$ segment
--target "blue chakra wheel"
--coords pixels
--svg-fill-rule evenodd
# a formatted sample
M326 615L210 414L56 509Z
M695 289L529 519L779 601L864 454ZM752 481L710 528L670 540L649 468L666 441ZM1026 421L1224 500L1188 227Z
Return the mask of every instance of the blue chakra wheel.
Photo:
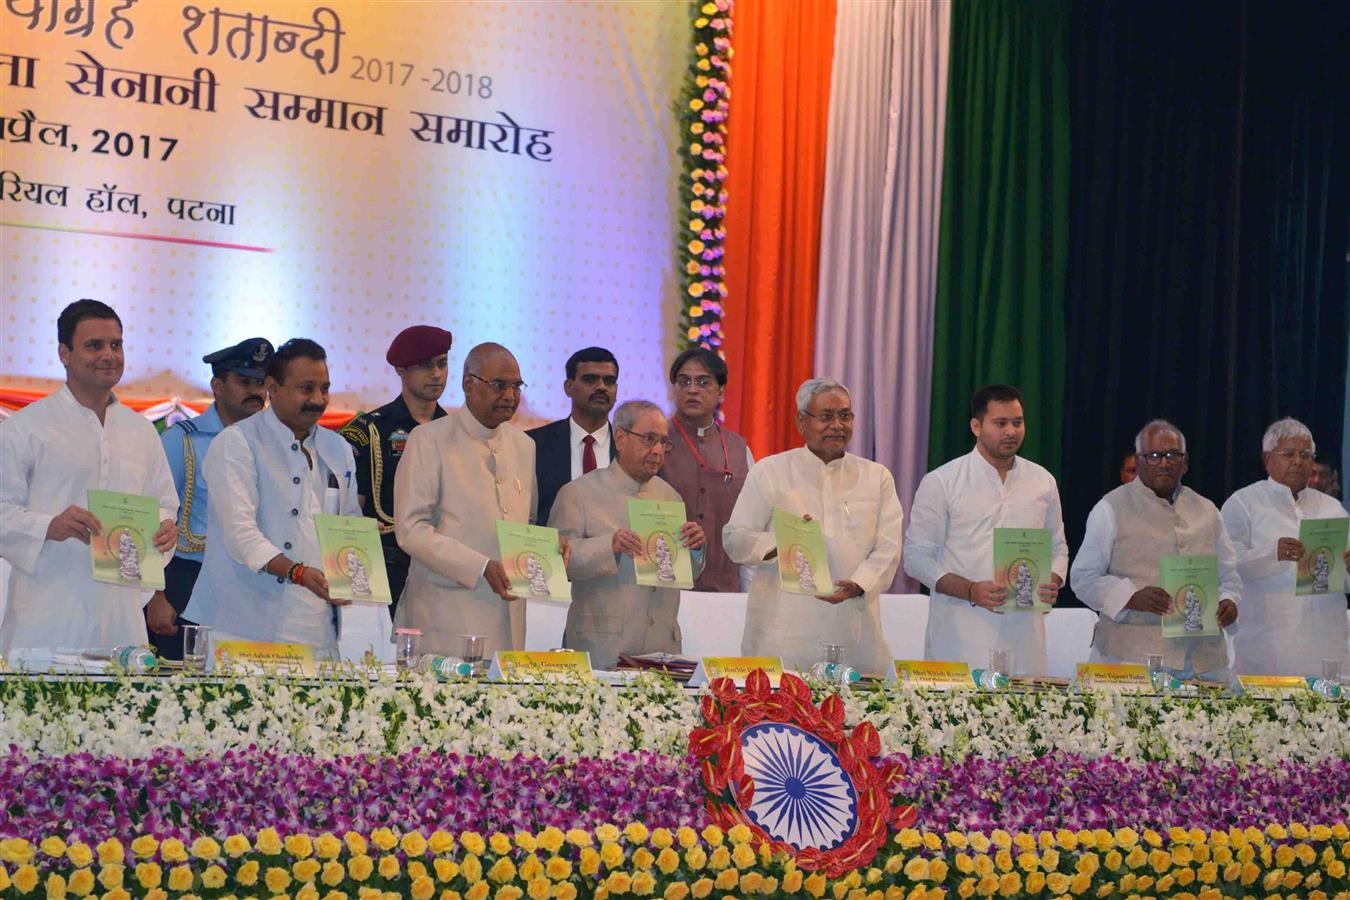
M798 849L813 848L823 852L839 848L855 833L859 822L857 790L834 750L817 736L795 725L776 723L760 723L745 729L739 737L745 772L754 783L753 801L742 812L773 839Z

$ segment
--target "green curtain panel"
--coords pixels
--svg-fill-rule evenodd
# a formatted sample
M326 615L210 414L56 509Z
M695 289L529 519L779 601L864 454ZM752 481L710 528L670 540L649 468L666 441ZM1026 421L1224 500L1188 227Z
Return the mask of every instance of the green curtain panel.
M1063 0L962 0L953 4L936 311L929 463L932 468L970 450L969 399L974 389L989 382L1007 382L1023 389L1027 418L1027 437L1022 453L1058 474L1060 466L1065 349L1064 292L1067 261L1070 165L1069 4Z

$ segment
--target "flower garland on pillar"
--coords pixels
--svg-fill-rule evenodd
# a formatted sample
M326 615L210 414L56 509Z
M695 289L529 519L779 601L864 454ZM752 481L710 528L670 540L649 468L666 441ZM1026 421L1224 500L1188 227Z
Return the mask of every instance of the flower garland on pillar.
M702 347L719 352L723 341L721 331L722 302L727 293L724 278L723 256L726 166L725 159L729 89L733 0L710 0L694 7L691 67L680 108L682 170L679 230L683 283L680 348Z

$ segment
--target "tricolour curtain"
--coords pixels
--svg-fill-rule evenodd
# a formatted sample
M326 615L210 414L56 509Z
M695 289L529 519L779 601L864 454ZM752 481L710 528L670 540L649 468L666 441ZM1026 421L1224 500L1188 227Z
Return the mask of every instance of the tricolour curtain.
M725 354L731 374L724 406L728 425L744 435L758 458L799 444L793 395L800 382L813 374L816 297L835 10L835 0L738 0L735 7L735 43L728 124L726 246Z
M938 244L951 4L945 0L918 3L905 0L841 4L837 13L816 334L816 371L849 385L858 417L851 451L884 463L894 474L901 502L907 509L926 469Z
M1061 410L1064 392L1064 283L1068 249L1069 159L1069 6L1065 0L982 0L953 5L936 309L929 464L934 467L971 449L969 400L974 389L988 382L1006 382L1022 388L1027 424L1023 454L1057 472L1060 460Z

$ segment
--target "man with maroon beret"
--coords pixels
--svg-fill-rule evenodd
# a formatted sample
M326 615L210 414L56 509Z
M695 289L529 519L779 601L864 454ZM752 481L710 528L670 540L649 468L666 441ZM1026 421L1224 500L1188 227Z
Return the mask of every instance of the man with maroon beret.
M447 385L448 373L448 351L452 344L452 332L431 325L415 325L401 331L390 344L386 358L403 383L400 395L388 404L353 419L339 431L352 445L357 463L358 494L363 514L377 520L383 543L386 567L392 597L391 616L396 608L408 575L409 557L397 544L394 532L394 475L411 431L418 425L447 415L438 402Z

